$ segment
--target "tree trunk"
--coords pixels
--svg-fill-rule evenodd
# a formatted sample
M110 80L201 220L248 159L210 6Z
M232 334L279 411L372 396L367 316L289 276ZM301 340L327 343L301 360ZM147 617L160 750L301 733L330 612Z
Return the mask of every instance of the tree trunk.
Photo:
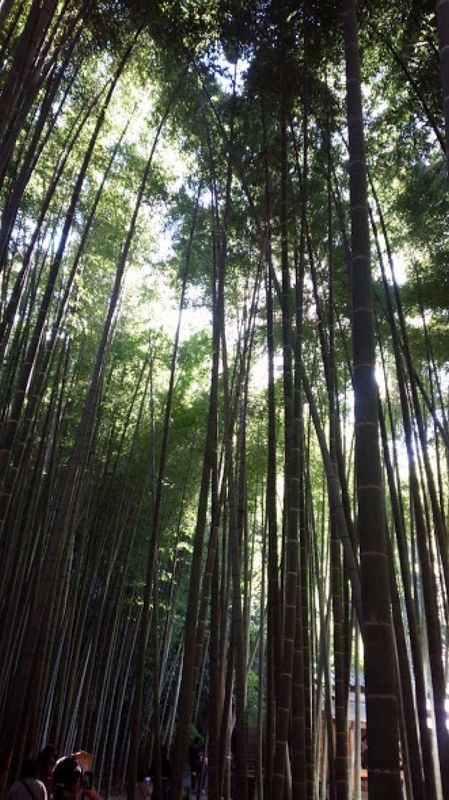
M370 253L362 99L355 0L343 0L343 15L346 67L348 127L349 131L351 227L353 296L353 341L357 493L358 507L358 536L360 544L362 591L368 743L369 800L380 800L386 796L399 800L402 796L399 770L398 719L395 664L390 605L389 581L386 549L381 468L378 437L377 390L374 373L375 357L371 280Z
M440 62L443 92L443 111L445 123L446 153L447 168L449 176L449 0L438 0L436 8L439 35L440 55Z

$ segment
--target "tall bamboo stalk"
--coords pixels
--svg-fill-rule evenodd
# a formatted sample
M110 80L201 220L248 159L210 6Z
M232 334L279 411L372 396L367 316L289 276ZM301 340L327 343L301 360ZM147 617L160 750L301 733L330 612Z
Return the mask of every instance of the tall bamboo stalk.
M381 469L378 437L377 390L374 373L375 365L374 331L371 288L370 243L368 218L363 114L356 11L354 0L344 0L343 16L346 69L346 90L350 161L349 165L350 181L353 304L352 313L355 409L356 463L358 510L358 533L361 561L366 700L367 709L369 794L371 800L387 796L400 799L401 793L399 769L398 722L395 664L391 623L389 583L386 551Z

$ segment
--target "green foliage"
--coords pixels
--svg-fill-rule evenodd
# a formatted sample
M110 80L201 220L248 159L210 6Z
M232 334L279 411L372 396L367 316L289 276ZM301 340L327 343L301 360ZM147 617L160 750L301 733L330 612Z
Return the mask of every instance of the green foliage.
M247 701L246 718L248 726L254 726L257 724L258 716L258 691L259 675L253 670L251 670L248 675L247 690Z

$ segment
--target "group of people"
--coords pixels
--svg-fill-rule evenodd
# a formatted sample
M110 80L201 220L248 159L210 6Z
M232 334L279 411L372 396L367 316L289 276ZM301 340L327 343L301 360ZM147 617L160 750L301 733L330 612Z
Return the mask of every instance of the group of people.
M57 759L55 748L48 744L35 758L28 758L23 762L18 779L9 787L4 800L82 800L100 800L98 793L92 786L91 766L82 757L90 754L77 753ZM205 792L207 783L207 760L200 737L196 737L189 746L190 790L188 796L194 793L198 799ZM156 769L154 759L147 775L143 769L138 776L134 797L134 800L150 800L153 794L153 782ZM166 746L162 745L160 751L160 760L162 784L162 800L169 797L169 784L171 769ZM9 758L5 758L0 765L2 773L7 775L9 767ZM2 793L0 791L0 800L3 800Z
M198 735L192 741L189 747L189 759L190 787L186 789L185 800L195 797L199 800L206 794L207 784L207 756L204 751L204 744ZM144 769L139 771L134 800L148 800L152 797L156 771L156 764L154 757L147 776ZM166 800L170 797L169 790L170 777L172 772L166 745L160 745L160 758L162 787L162 800Z
M57 759L55 749L52 745L48 745L38 755L36 759L28 758L23 762L18 780L13 783L6 794L5 800L81 800L82 796L89 800L100 800L98 793L91 785L91 773L85 770L75 754Z

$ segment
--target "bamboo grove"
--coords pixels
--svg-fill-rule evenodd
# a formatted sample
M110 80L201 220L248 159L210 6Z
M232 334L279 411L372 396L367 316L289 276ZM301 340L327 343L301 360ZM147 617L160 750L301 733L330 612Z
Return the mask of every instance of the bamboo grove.
M105 796L126 791L132 799L138 771L153 762L155 793L161 798L161 745L167 745L172 763L170 798L181 800L190 739L199 732L208 750L208 798L250 800L249 770L259 799L359 800L361 731L366 712L369 798L449 799L449 738L447 712L449 561L448 289L449 1L382 3L319 0L127 2L123 0L4 0L0 5L0 270L0 642L0 748L12 753L10 778L24 758L52 740L61 754L83 749L94 752L96 780Z

